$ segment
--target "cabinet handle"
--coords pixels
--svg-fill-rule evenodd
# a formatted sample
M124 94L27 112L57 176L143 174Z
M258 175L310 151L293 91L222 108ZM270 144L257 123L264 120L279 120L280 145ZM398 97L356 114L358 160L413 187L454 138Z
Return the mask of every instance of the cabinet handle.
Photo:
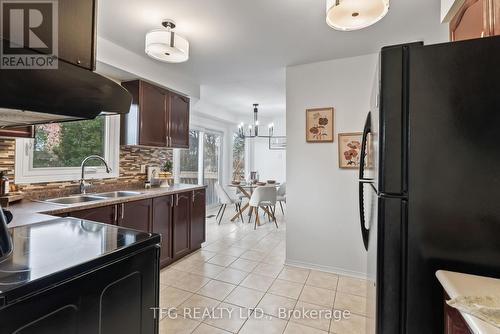
M123 221L124 217L124 203L121 203L121 218Z
M77 59L77 64L81 64L83 62L79 59Z
M118 207L116 204L114 207L114 219L113 219L115 224L118 224Z
M179 196L180 195L176 194L176 206L178 206L179 202Z
M192 201L193 205L195 202L195 198L196 194L194 190L192 192Z
M174 205L174 201L173 194L171 197L170 206L173 207Z

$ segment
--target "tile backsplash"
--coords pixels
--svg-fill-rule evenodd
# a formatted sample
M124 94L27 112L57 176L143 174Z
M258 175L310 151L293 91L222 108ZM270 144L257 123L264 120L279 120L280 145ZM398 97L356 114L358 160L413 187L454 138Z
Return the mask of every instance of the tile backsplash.
M120 146L120 172L118 178L114 178L91 181L93 189L92 191L109 191L117 189L130 189L142 187L146 178L146 174L141 172L141 165L159 165L167 158L172 159L172 149L131 146ZM40 199L69 195L78 193L79 189L78 181L65 181L61 182L39 183L16 185L17 189L25 193L27 198ZM0 170L6 171L10 180L15 182L15 139L7 138L0 138Z

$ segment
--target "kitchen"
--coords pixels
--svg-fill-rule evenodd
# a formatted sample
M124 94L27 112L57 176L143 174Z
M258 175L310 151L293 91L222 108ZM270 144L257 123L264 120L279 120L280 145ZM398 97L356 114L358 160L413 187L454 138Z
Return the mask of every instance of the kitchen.
M41 3L2 1L2 66L0 70L0 162L3 216L0 237L0 333L460 333L498 333L499 255L497 194L495 124L498 120L498 70L500 5L497 0L423 2L378 0L252 3L176 1L60 0ZM311 311L319 312L318 318L307 318Z

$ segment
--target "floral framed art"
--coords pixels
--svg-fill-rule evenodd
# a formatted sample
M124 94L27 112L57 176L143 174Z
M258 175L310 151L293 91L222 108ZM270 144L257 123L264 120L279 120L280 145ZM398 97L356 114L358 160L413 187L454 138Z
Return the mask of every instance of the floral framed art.
M332 142L334 141L334 108L317 108L315 109L306 109L306 141L311 143Z
M363 133L359 132L360 133L339 133L338 137L339 165L340 168L353 169L359 169L360 163L361 149L362 139Z

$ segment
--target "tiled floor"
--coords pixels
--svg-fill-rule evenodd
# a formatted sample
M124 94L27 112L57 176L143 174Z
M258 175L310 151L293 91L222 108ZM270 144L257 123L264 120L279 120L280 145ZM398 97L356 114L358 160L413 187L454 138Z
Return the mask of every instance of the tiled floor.
M254 230L252 224L237 222L229 222L228 208L225 218L220 226L216 224L215 218L207 218L207 240L202 249L161 271L160 308L172 308L177 316L164 316L160 323L160 334L179 334L183 333L210 334L238 333L251 334L309 334L333 333L342 334L365 334L365 281L323 272L285 266L285 242L286 216L277 215L279 226L278 230L272 223L266 223ZM342 310L349 310L351 314L349 319L337 320ZM319 317L310 316L314 310L318 311ZM327 317L328 312L336 312L333 317Z

